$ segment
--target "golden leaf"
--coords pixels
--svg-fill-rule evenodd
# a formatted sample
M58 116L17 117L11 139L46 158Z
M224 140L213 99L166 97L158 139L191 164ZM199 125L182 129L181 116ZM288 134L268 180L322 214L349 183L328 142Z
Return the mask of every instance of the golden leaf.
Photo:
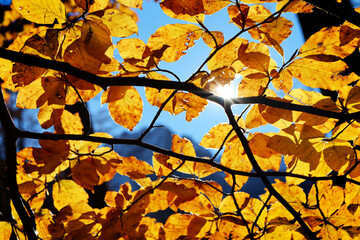
M188 50L190 47L194 46L195 42L194 41L200 38L203 30L197 26L192 24L171 24L160 27L154 34L153 33L150 37L147 44L151 51L156 51L165 48L160 59L169 62L173 62L179 60L185 53L184 51Z
M205 134L200 143L200 146L202 146L206 148L219 149L225 138L230 132L232 130L232 126L228 124L222 123L211 128L211 130L206 134ZM235 135L235 132L234 132L227 138L230 139Z
M336 27L324 28L319 31L311 36L299 50L299 57L316 58L317 60L324 61L331 60L330 56L333 57L334 61L344 58L352 53L355 49L359 40L360 34L360 30L353 30L352 28L346 26ZM350 39L351 41L344 43L343 39ZM350 35L353 31L353 38L349 38L349 33ZM346 38L342 37L341 38L342 34L346 34Z
M301 0L293 0L284 10L284 12L303 13L308 13L312 12L313 6L305 1ZM277 3L276 10L277 11L278 11L286 4L291 0L284 0Z
M341 74L347 69L347 65L343 61L329 62L323 62L310 59L306 58L302 58L296 60L289 65L287 69L290 70L293 76L298 79L305 85L314 88L321 88L331 90L336 90L350 83L355 81L358 77L353 73L346 75Z
M5 221L0 221L0 229L2 229L0 236L0 238L5 240L10 239L10 237L12 233L12 227L10 223Z
M65 7L61 1L59 0L38 1L36 0L14 0L13 2L15 9L17 9L23 17L32 22L40 24L54 24L56 19L60 23L64 23L66 20L65 11Z
M244 65L239 61L239 51L242 46L247 44L248 42L249 41L243 38L237 38L222 48L218 51L216 53L208 62L207 65L209 69L211 71L225 67L233 66L233 69L234 67L236 73L240 72L242 69Z
M205 43L211 48L215 48L221 46L224 42L224 37L222 32L218 31L211 31L210 33L206 32L203 32L202 34L202 38ZM216 43L215 41L216 39Z
M164 13L173 18L180 19L192 22L196 22L198 20L203 21L205 14L209 15L213 14L218 11L227 6L231 2L220 0L201 0L197 1L187 0L183 1L179 0L165 0L160 3L160 5Z
M115 9L107 9L101 19L103 20L102 22L109 28L111 35L111 36L118 37L127 37L133 34L138 32L138 28L136 23L132 16L126 13L121 12Z
M137 179L146 178L146 175L149 175L154 173L154 171L153 167L144 161L142 161L134 157L120 157L120 161L116 169L116 170L119 174L128 176L133 180Z
M116 0L120 3L128 7L135 8L143 9L142 8L142 6L143 0Z
M165 224L164 223L165 238L171 240L179 239L181 237L185 237L191 239L195 238L195 237L200 231L206 221L204 218L195 215L183 214L175 213L177 214L172 214L167 220ZM188 227L191 226L191 228Z
M59 180L61 181L57 182L53 185L53 191L52 191L54 202L54 206L59 210L60 210L64 207L69 205L71 203L87 202L88 196L84 189L71 180Z
M101 98L101 104L108 103L108 106L111 117L113 118L115 122L132 131L134 127L138 124L142 116L142 110L143 106L142 104L142 100L139 94L135 88L131 86L111 86L108 90L104 92Z

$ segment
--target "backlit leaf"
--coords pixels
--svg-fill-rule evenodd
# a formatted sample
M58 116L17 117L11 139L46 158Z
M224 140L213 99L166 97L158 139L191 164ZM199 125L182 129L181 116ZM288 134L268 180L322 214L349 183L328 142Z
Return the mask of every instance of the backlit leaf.
M301 81L305 85L314 88L321 88L331 90L336 90L356 80L357 78L355 74L343 75L341 74L347 69L347 65L343 61L329 62L323 62L310 59L306 58L302 58L296 60L290 64L288 68L291 72L293 76Z
M211 128L211 130L206 134L205 134L200 143L200 145L206 148L219 149L225 138L232 130L232 129L231 125L223 123L220 124L215 126ZM232 133L229 138L230 140L235 134L236 133Z
M174 110L173 110L175 115L176 115L186 110L186 114L185 119L189 122L193 119L199 116L200 113L204 110L206 105L207 105L207 100L196 95L191 93L178 92L175 96L174 101Z
M1 239L7 240L8 238L9 240L12 233L12 229L11 224L5 221L0 221L0 227L2 230L0 234Z
M222 32L218 31L211 31L210 33L206 32L203 32L202 36L203 40L209 47L214 48L218 47L222 45L224 41L224 37ZM216 43L215 41L216 39Z
M292 0L284 10L284 12L303 13L308 13L312 12L313 6L305 1L301 0ZM278 2L276 7L276 11L278 11L286 4L291 0L284 0Z
M35 23L42 24L54 24L56 19L60 23L64 23L66 20L65 11L65 7L61 1L59 0L40 1L34 0L25 1L21 0L14 0L13 2L14 6L20 13L26 19Z
M180 237L193 238L197 235L205 223L207 221L203 218L195 215L181 214L174 214L169 217L164 225L165 237L166 239L170 239L170 240L174 239L179 239Z
M107 9L102 17L103 23L107 26L110 31L112 36L117 37L126 37L138 32L138 28L136 23L134 19L129 15L125 13L119 11L115 9ZM133 2L135 1L131 1L129 2Z
M138 160L137 158L133 157L120 157L120 161L117 168L116 169L117 172L123 175L129 176L132 179L136 179L145 178L147 174L148 175L153 174L154 172L153 168L149 164L144 161Z
M195 0L197 1L187 0L183 1L179 0L165 0L160 3L160 5L165 14L173 18L180 19L192 22L194 22L198 19L203 21L204 17L204 14L211 15L218 11L227 6L231 2L224 0Z
M248 43L248 40L241 38L236 38L230 43L225 46L220 50L208 61L207 65L209 69L213 71L214 70L225 67L232 66L233 64L236 73L238 73L243 68L243 64L239 61L239 52L240 48L244 43L244 45Z
M120 3L128 7L137 8L142 9L142 2L144 1L140 0L116 0Z
M320 61L322 60L325 61L331 57L333 57L334 61L336 60L336 57L342 59L351 54L355 49L359 40L360 34L359 30L353 33L358 33L348 42L344 43L341 36L352 30L350 27L345 26L341 27L324 28L319 31L311 36L299 50L299 56L302 57L315 58Z
M202 33L202 29L195 25L191 24L170 24L159 28L155 33L151 35L149 39L147 44L149 48L153 51L159 50L165 48L162 55L160 59L168 62L172 62L176 61L185 54L185 51L192 47L196 43L194 41L200 38Z
M139 94L135 88L131 86L111 86L108 90L104 92L101 98L101 104L108 103L109 112L114 121L126 128L132 130L137 125L140 120L142 116L142 100Z
M60 181L54 184L53 186L53 190L54 206L59 210L66 206L68 206L70 203L87 202L88 196L84 189L71 180L60 180Z

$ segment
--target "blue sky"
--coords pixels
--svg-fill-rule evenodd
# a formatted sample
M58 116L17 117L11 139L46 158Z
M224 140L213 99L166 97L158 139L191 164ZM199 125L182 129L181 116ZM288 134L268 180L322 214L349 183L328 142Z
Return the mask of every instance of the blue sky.
M175 133L183 137L190 136L194 139L196 143L200 142L202 137L211 129L211 127L227 120L222 108L210 102L203 113L201 113L199 117L191 121L190 123L185 120L185 113L173 116L166 112L162 114L158 122L158 125L164 124L168 127ZM139 29L138 36L134 35L129 37L138 37L146 42L151 35L160 27L166 24L181 23L188 23L188 22L171 18L163 13L158 3L151 1L144 1L143 6L143 10L136 10L139 17L138 25ZM177 74L183 80L187 79L200 65L210 53L211 49L200 39L195 42L195 46L189 49L186 54L179 61L172 63L161 62L159 66L164 69L170 70ZM206 16L204 23L207 28L212 31L223 31L226 40L230 38L239 31L239 28L229 22L230 20L227 12L227 8L224 9L211 16ZM296 49L300 48L304 41L299 23L295 14L285 13L284 16L294 23L292 30L293 34L282 44L285 52L285 59L290 57ZM148 125L152 119L158 108L152 106L147 103L144 93L144 88L137 88L144 100L144 108L143 117L139 124L134 130L135 131ZM128 131L122 127L114 128L115 124L111 119L104 128L109 129L114 129L111 134L116 135L120 133L119 131ZM275 51L271 50L271 55L280 65L283 60ZM240 114L244 106L237 106L233 108L235 114ZM261 129L265 131L277 130L273 128L266 127ZM275 5L269 4L266 6L273 10ZM248 34L244 34L242 37L251 39ZM116 50L115 57L121 58ZM115 44L120 39L114 39ZM105 110L103 114L108 114ZM94 129L100 130L98 127Z
M222 122L227 122L227 119L221 107L210 102L203 113L198 117L189 122L185 121L185 112L176 116L171 116L168 112L163 112L156 125L165 125L172 131L182 137L191 137L196 143L200 142L202 137L214 126ZM134 34L129 38L140 38L146 43L149 37L160 27L166 24L181 23L189 23L184 21L171 18L163 13L158 3L152 0L145 0L143 3L143 10L135 9L139 18L138 26L139 28L138 35ZM161 62L159 66L164 69L170 70L177 74L182 80L186 79L196 70L209 54L211 49L200 39L195 42L195 46L189 49L186 55L182 57L179 61L172 63ZM106 104L102 106L100 104L100 93L95 99L91 100L89 104L95 131L99 131L108 132L115 137L119 136L123 132L128 130L117 124L113 121L109 115ZM239 31L238 27L231 23L227 12L227 8L224 9L211 16L206 16L204 23L209 30L223 32L226 40L230 38ZM284 16L294 23L292 30L293 34L289 38L283 42L282 46L285 52L285 59L291 56L296 49L300 48L304 41L299 23L295 14L285 13ZM150 105L146 100L144 92L144 88L137 88L143 98L144 110L142 119L134 131L137 131L147 127L153 118L158 108ZM35 119L32 121L28 121L22 126L25 130L27 127L34 130L34 123L38 121ZM275 51L270 48L272 57L281 65L281 58ZM32 110L26 110L26 116L35 118L37 114ZM244 106L237 106L233 108L235 114L240 114ZM275 128L266 127L259 130L263 131L276 131ZM266 6L273 11L275 4L267 4ZM116 49L115 56L121 61L120 56ZM246 32L242 37L251 39ZM0 4L4 4L10 1L0 0ZM121 39L114 38L114 44ZM43 131L40 127L36 127L37 131Z

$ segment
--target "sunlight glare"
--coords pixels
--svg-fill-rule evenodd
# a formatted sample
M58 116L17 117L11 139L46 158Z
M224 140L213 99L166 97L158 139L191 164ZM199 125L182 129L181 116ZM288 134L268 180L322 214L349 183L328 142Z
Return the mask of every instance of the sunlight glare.
M233 86L229 85L224 85L226 86L218 86L215 91L217 96L218 94L220 97L227 98L231 98L236 97L236 90Z

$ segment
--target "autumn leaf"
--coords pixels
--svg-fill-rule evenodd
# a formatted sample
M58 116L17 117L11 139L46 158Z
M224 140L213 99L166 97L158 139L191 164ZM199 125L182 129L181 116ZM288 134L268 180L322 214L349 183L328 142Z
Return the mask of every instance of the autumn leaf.
M117 0L117 1L126 6L129 7L142 9L142 2L144 1L140 0Z
M126 13L121 12L115 9L108 9L106 10L105 10L104 14L101 18L103 23L107 26L110 31L111 35L115 37L127 37L133 34L138 32L138 28L136 23L132 16L131 16ZM131 1L129 2L133 2L135 1Z
M340 60L333 62L324 62L318 61L311 59L306 58L302 58L296 60L289 65L287 69L290 70L293 76L298 79L305 85L314 88L321 88L331 90L336 90L356 80L357 76L352 73L348 75L341 74L347 69L347 64Z
M152 51L160 50L165 48L160 59L168 62L172 62L176 61L186 53L184 52L196 44L193 42L201 37L202 31L198 26L191 24L170 24L159 28L155 33L151 35L148 41L147 45L150 49Z
M239 57L239 50L241 46L247 44L248 40L241 38L237 38L222 48L221 50L217 51L215 55L208 61L207 65L209 69L213 71L214 70L219 69L225 67L232 66L235 70L236 74L237 73L245 66L240 62Z
M135 88L130 86L112 86L108 90L104 92L101 98L101 104L108 103L109 112L115 122L132 131L134 127L138 124L142 116L142 102L141 98L139 94Z
M221 46L224 42L224 37L222 32L218 31L210 31L209 33L207 32L203 32L202 37L203 41L211 48L215 48Z
M192 22L199 20L204 21L204 15L211 15L225 7L231 2L218 0L213 1L205 0L194 1L188 0L184 1L176 0L165 0L160 3L160 5L165 14L173 18L180 19Z
M60 210L64 207L68 206L71 203L87 202L87 200L88 196L84 189L71 180L61 180L53 185L53 190L54 206L59 210Z
M165 237L167 239L177 239L180 237L184 237L195 238L195 237L199 232L205 223L207 221L203 218L195 215L181 214L174 214L169 217L164 225Z
M64 23L66 20L65 11L65 7L60 0L38 1L31 0L29 1L18 0L14 0L13 3L15 7L20 13L26 19L35 23L42 24L52 24L56 21L59 23Z
M287 4L289 5L284 9L284 12L303 13L311 13L314 6L310 4L305 1L301 0L294 0L289 3L290 0L285 0L277 3L276 10L278 11Z
M304 57L311 58L320 61L330 61L334 59L333 61L339 60L344 58L349 55L354 51L357 46L357 43L360 36L360 32L352 29L346 26L340 27L323 28L319 31L311 36L299 50L299 56ZM354 35L350 42L345 43L342 36L348 32L354 31Z

